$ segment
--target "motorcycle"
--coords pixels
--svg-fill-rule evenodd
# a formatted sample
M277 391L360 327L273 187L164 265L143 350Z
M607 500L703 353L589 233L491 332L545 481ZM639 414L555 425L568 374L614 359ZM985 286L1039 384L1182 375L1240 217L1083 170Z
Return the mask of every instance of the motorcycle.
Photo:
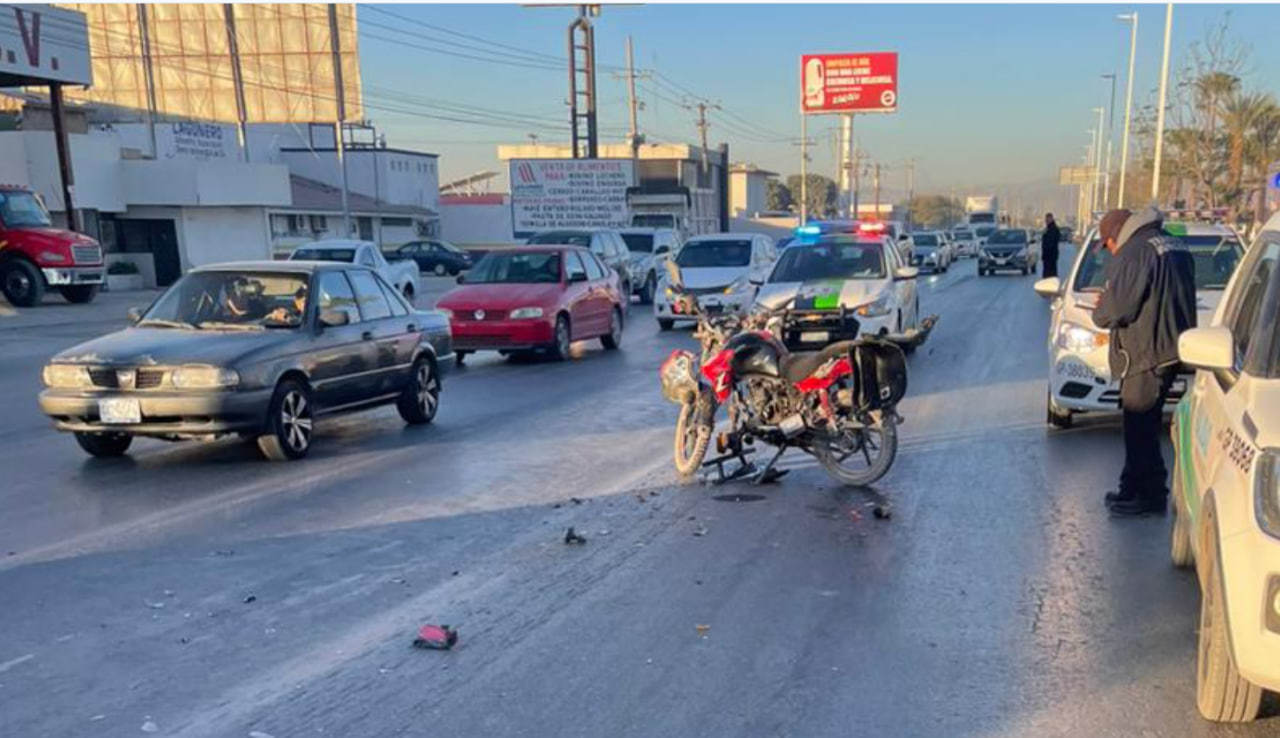
M677 349L663 363L659 372L664 397L680 405L674 442L674 464L681 476L689 476L705 465L716 467L720 482L746 477L756 482L772 481L784 474L773 468L787 448L798 448L814 456L827 473L842 484L859 486L873 483L889 470L896 455L899 417L895 407L906 392L906 358L898 344L883 337L865 336L832 344L816 352L790 352L779 338L787 325L788 303L744 317L709 314L683 285L677 266L667 263L673 310L698 320L694 335L701 343L700 355ZM720 406L726 408L728 427L717 439L718 456L704 463ZM748 460L756 441L775 447L775 454L762 468ZM726 475L725 462L738 461L739 467Z

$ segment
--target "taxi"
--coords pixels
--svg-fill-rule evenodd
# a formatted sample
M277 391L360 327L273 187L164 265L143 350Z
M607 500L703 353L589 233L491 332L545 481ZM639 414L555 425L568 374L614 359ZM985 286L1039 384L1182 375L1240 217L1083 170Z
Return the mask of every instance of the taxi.
M1280 693L1280 331L1276 321L1280 301L1280 214L1271 218L1235 273L1212 319L1180 335L1179 354L1183 363L1197 370L1189 390L1177 406L1171 429L1175 459L1171 482L1173 517L1170 552L1174 565L1196 568L1201 594L1198 636L1196 698L1201 716L1213 721L1240 722L1256 719L1264 690Z
M1081 413L1118 411L1119 382L1112 378L1108 362L1109 332L1094 325L1092 315L1105 282L1105 269L1111 253L1099 245L1096 229L1091 231L1076 255L1065 281L1053 276L1035 283L1036 292L1051 301L1051 317L1048 337L1049 373L1047 387L1046 420L1052 426L1062 428L1071 427L1074 416ZM1165 221L1165 232L1180 238L1191 252L1195 263L1198 325L1208 323L1244 250L1238 235L1225 225L1184 220ZM1186 377L1178 377L1172 386L1165 410L1170 411L1186 391Z

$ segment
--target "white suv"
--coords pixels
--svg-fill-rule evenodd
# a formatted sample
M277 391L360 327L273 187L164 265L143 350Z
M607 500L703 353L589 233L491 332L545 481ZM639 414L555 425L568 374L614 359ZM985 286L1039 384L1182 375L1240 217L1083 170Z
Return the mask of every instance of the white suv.
M1096 231L1092 231L1080 248L1065 280L1053 277L1040 280L1034 285L1038 294L1051 300L1051 319L1048 338L1049 370L1047 394L1047 422L1054 427L1070 427L1075 414L1118 410L1119 388L1111 376L1108 362L1109 332L1095 327L1091 315L1105 281L1105 267L1112 255L1098 244ZM1182 239L1195 260L1198 324L1207 326L1244 249L1235 232L1223 225L1165 222L1165 231ZM1171 410L1186 389L1186 379L1178 378L1172 387L1166 409Z
M1272 217L1232 279L1210 325L1185 332L1178 341L1181 361L1198 369L1191 389L1178 405L1172 428L1175 462L1172 481L1174 517L1170 555L1177 566L1195 565L1201 590L1197 677L1197 703L1202 716L1215 721L1246 721L1256 718L1263 690L1280 691L1280 332L1277 325L1280 293L1280 217Z
M642 304L649 304L653 300L659 276L663 274L665 261L670 258L679 250L680 238L675 229L665 228L626 227L619 231L630 253L630 273L632 277L632 288Z

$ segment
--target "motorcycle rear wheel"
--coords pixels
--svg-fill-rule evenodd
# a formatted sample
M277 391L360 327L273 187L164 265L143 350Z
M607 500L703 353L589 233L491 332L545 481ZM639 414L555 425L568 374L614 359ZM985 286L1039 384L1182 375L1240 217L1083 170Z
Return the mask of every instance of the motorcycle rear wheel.
M674 462L677 472L683 477L689 477L699 469L705 456L713 430L712 413L708 412L709 396L704 392L692 401L682 403L675 431L673 454Z
M896 457L897 444L896 421L892 415L885 415L877 425L846 431L840 436L823 436L812 447L813 454L831 477L842 484L852 486L864 486L872 484L886 474Z

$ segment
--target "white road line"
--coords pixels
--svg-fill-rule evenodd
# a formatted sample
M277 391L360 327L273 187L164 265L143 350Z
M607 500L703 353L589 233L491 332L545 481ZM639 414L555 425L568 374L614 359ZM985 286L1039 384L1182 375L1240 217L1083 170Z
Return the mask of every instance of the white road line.
M11 668L34 658L34 654L29 654L1 663L0 664L0 673L3 673L7 671Z

